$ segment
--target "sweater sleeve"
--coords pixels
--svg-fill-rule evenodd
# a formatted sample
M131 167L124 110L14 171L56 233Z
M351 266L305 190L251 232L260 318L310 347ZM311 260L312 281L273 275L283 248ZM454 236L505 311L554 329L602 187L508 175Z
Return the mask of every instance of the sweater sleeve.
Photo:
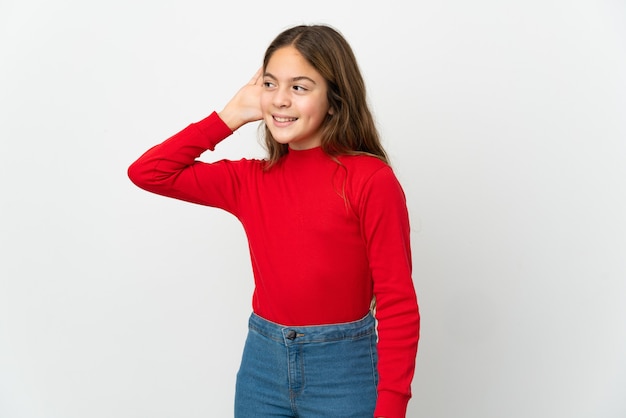
M366 242L376 301L376 318L378 322L378 369L379 373L378 396L375 417L404 418L411 393L411 384L414 372L420 326L420 318L416 294L412 279L412 264L410 242L410 227L404 192L390 167L384 167L375 172L365 185L359 206L362 229Z
M209 163L202 162L197 160L204 151L213 150L218 143L232 134L230 128L221 120L216 112L212 112L208 117L196 123L191 124L165 141L151 148L128 167L128 176L133 183L144 190L161 195L203 205L219 207L234 213L237 205L237 192L238 188L237 163L225 160Z

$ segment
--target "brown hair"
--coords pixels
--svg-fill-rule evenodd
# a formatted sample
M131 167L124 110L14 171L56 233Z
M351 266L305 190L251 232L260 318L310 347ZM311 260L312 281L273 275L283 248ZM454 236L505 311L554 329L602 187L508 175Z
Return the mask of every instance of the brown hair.
M295 47L299 52L321 75L327 81L328 91L328 101L333 114L327 114L323 123L321 148L333 158L339 155L370 154L389 164L387 155L380 142L379 135L367 102L365 83L359 69L354 53L345 38L337 30L326 25L300 25L285 30L276 37L266 50L263 62L263 70L265 70L271 57L278 49L289 46ZM288 145L276 142L266 125L262 123L260 127L264 132L265 145L269 154L267 168L271 167L284 155L288 152Z

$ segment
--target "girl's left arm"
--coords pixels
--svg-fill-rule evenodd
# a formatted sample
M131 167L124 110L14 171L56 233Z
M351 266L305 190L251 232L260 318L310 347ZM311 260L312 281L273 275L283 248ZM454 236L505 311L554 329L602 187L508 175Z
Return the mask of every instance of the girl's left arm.
M410 238L410 224L404 191L390 167L385 166L377 171L366 184L360 205L361 226L366 239L376 301L376 316L378 323L378 349L379 359L378 368L379 374L378 397L375 417L404 418L408 402L411 396L411 383L413 379L420 327L420 317L416 294L412 278L412 262Z

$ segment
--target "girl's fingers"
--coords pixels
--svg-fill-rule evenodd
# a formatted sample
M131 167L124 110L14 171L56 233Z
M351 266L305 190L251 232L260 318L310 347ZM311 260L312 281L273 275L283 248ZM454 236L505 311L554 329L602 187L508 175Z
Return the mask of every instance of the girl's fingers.
M262 73L262 67L258 69L250 81L249 84L254 85L258 84L260 79L261 79Z

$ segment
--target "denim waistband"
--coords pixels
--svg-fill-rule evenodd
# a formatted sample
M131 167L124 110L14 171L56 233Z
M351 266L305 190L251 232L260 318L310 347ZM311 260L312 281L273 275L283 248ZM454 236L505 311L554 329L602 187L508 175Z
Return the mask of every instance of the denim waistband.
M254 313L251 314L249 321L249 329L278 342L284 343L287 345L295 344L329 342L344 340L352 340L362 338L375 332L375 319L370 311L366 316L359 320L351 322L323 325L301 326L286 326L269 321L261 317Z

